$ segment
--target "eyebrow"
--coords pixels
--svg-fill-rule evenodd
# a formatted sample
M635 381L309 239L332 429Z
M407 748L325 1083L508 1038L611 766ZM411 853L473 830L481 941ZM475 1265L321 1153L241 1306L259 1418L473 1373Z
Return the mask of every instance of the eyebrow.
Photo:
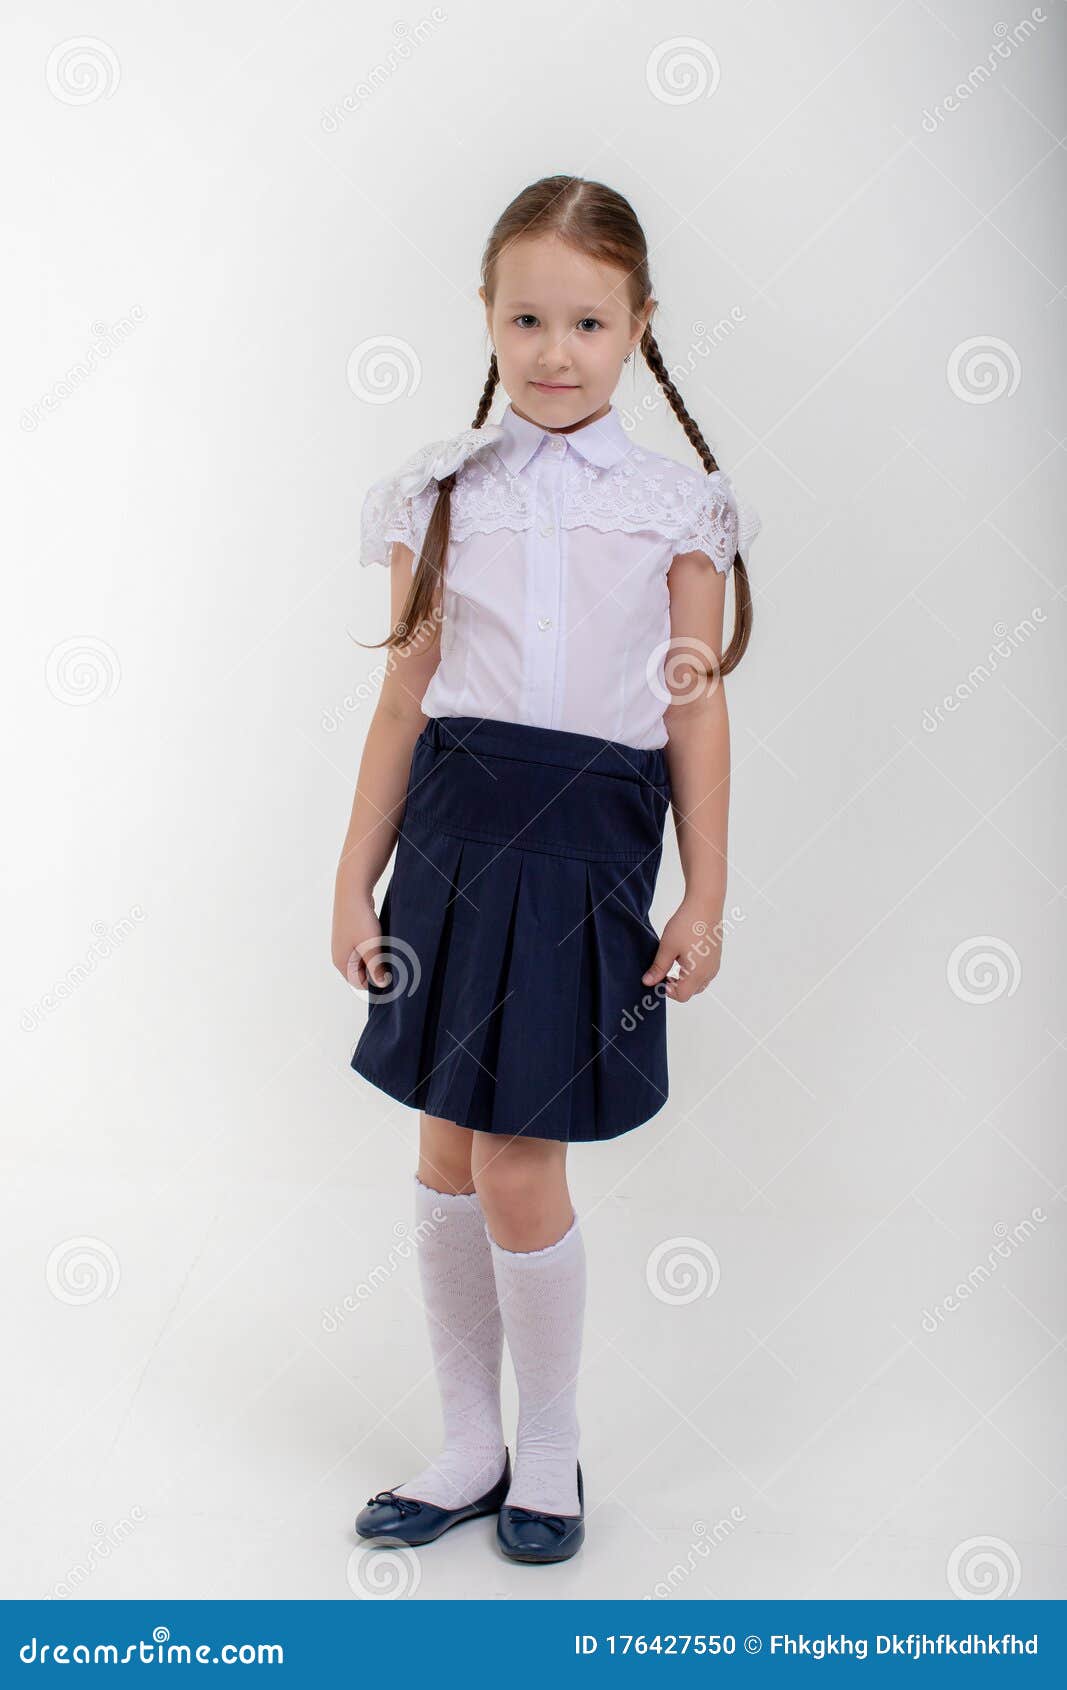
M607 315L611 308L609 303L576 308L575 315L582 316L598 313ZM522 300L506 301L502 309L511 310L536 310L540 308L529 301Z

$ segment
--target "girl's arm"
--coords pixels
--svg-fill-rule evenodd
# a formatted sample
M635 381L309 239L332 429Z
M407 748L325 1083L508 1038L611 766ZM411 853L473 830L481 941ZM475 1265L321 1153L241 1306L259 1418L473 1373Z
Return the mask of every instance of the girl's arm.
M385 652L386 674L361 757L351 815L336 873L331 960L353 986L366 987L369 963L376 984L387 985L386 968L378 953L381 929L373 904L373 891L392 854L401 822L414 743L428 719L421 710L421 699L440 660L440 622L436 619L403 653L391 648ZM398 622L412 579L413 554L407 546L394 542L391 554L391 627Z
M680 1002L705 989L720 969L722 921L727 879L727 845L730 759L728 714L723 681L714 679L722 653L726 578L702 553L692 552L675 557L669 571L671 646L667 654L666 674L671 700L663 717L669 740L664 749L669 771L677 842L686 888L683 902L665 927L654 962L642 978L646 986L663 983L663 992ZM676 980L665 979L677 959L681 973Z

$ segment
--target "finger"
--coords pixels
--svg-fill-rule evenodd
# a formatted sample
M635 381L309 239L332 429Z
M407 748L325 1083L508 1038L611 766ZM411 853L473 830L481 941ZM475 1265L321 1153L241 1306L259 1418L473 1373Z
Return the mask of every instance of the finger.
M643 983L647 985L655 985L664 979L669 973L677 958L677 954L671 948L661 945L658 950L652 963L642 976Z

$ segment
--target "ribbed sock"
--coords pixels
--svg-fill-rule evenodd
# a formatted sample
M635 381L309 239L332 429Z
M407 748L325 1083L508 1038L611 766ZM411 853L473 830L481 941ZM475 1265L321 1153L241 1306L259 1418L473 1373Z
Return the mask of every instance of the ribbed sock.
M503 1333L485 1218L477 1194L441 1193L427 1186L415 1175L415 1202L420 1280L442 1410L444 1437L441 1453L433 1462L396 1491L451 1510L480 1498L501 1476L505 1460L500 1398ZM442 1219L434 1220L434 1210L443 1211Z
M511 1252L498 1245L485 1228L492 1254L501 1318L515 1369L519 1393L519 1414L513 1476L505 1503L553 1513L578 1515L577 1466L579 1435L576 1401L586 1294L586 1262L582 1237L576 1213L567 1232L551 1246L531 1252Z

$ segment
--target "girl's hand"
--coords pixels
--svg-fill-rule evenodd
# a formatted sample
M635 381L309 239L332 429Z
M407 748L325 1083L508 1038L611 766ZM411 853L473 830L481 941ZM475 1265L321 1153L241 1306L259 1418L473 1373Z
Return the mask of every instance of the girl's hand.
M697 897L687 896L665 926L655 958L641 979L647 986L662 983L663 994L679 1002L684 1002L694 995L705 990L718 973L721 962L722 927L722 906ZM677 960L680 969L679 975L666 978Z
M369 972L376 986L389 985L387 962L380 953L381 926L370 897L365 894L348 892L339 882L335 897L332 939L332 961L353 988L367 989Z

